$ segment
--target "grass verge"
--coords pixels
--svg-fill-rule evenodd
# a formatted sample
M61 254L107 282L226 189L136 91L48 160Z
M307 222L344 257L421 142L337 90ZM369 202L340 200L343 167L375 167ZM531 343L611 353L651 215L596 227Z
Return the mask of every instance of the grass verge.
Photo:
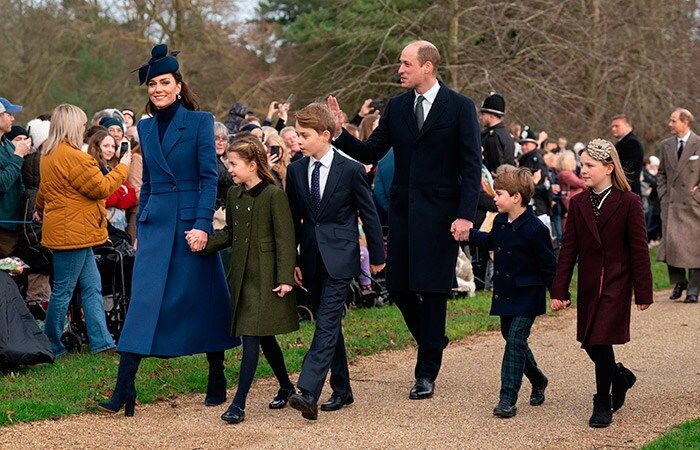
M672 428L658 438L648 443L642 447L642 450L651 450L674 449L674 450L697 449L700 445L700 418L697 418Z

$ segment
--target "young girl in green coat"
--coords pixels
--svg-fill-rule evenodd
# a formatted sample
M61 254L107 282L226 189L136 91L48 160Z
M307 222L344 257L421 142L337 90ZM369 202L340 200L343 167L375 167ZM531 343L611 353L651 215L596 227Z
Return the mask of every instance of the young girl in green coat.
M237 185L229 189L226 200L226 226L209 239L205 252L211 253L228 247L232 249L229 279L232 313L231 336L242 336L243 350L238 388L232 403L221 418L228 423L238 423L244 420L245 402L258 364L260 347L281 386L278 393L269 405L271 409L283 408L295 390L289 378L281 350L274 335L291 332L299 328L293 285L293 278L296 256L294 228L286 195L276 185L268 167L266 150L257 138L247 137L236 141L228 149L229 172Z

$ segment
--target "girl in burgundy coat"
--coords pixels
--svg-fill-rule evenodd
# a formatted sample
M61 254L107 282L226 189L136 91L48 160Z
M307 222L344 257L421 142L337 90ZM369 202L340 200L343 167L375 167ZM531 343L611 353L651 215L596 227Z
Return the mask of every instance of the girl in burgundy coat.
M612 345L626 344L630 339L630 320L632 291L639 311L644 311L652 302L652 279L644 217L640 197L631 192L615 148L611 142L595 138L580 152L582 165L581 176L589 188L571 199L556 274L551 292L553 311L563 309L570 304L569 286L575 263L579 264L577 294L577 339L594 363L597 392L593 399L593 413L589 421L591 427L607 427L612 421L612 412L620 408L624 402L626 392L636 381L634 374L620 363L616 363Z

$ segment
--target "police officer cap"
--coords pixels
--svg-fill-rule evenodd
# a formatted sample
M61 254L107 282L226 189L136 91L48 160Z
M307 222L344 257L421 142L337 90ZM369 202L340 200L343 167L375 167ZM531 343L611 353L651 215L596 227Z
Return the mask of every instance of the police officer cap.
M521 131L519 142L521 145L526 142L531 142L539 145L537 138L533 130L531 130L528 126L524 126L522 132Z
M166 44L159 44L154 46L151 52L151 57L149 61L138 69L139 84L142 85L151 79L157 76L169 73L176 73L179 69L179 64L176 57L180 52L179 51L169 52Z
M480 109L481 112L487 112L499 116L503 116L505 113L505 100L499 93L491 92L489 96L485 98L482 105Z

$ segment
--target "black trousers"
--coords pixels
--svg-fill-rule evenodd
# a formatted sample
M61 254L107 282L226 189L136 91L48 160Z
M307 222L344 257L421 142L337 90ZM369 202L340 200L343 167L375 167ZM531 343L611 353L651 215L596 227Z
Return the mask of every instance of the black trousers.
M595 373L597 394L606 396L611 394L612 383L616 368L616 364L614 352L612 345L588 345L583 347L595 365Z
M687 282L687 295L697 295L700 291L700 269L688 269L686 278L686 269L668 265L668 271L671 284Z
M447 343L447 338L445 334L447 303L447 294L429 293L416 294L403 292L392 292L391 297L400 310L407 326L418 345L417 360L414 373L416 379L427 378L433 381L437 378L441 366L443 350Z
M317 257L317 273L309 280L304 280L313 303L317 303L318 307L316 311L316 327L311 345L304 359L298 381L298 387L319 399L329 370L331 371L330 384L333 392L340 395L345 395L351 391L348 364L342 328L342 317L345 310L345 304L349 291L350 279L336 279L329 277L319 253ZM305 278L309 275L304 274Z

